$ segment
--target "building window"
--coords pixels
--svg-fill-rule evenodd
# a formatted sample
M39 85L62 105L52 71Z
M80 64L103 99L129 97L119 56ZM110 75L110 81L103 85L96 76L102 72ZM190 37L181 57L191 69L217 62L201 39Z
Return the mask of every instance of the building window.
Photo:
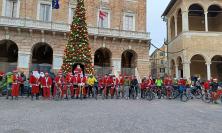
M160 68L160 73L165 73L165 68Z
M5 16L10 17L18 17L18 0L7 0L4 2L6 2L5 6L6 4L5 9Z
M164 56L164 52L160 52L160 56Z
M124 30L134 31L135 29L135 19L134 14L128 13L127 12L124 16L124 26L123 24Z
M99 16L98 14L99 21L98 24L99 22L99 27L102 28L110 28L110 15L109 11L99 10L99 14L98 12Z
M161 65L165 64L164 63L163 59L162 61L161 59Z
M50 14L51 10L51 5L49 4L45 4L41 3L40 6L40 11L39 20L44 21L50 21L51 17L51 12Z
M71 24L73 20L73 18L75 14L75 8L70 8L70 10L69 23Z

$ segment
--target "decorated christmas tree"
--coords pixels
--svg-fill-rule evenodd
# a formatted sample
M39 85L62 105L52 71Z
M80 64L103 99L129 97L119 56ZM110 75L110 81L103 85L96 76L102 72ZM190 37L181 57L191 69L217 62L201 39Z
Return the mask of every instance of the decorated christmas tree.
M71 31L69 34L68 42L64 51L64 53L62 69L65 73L70 72L72 71L74 66L77 64L85 65L84 66L85 73L89 74L93 72L92 64L91 49L89 45L89 40L87 28L86 19L86 11L84 5L84 0L77 0L77 4L74 17L73 16L73 21L71 27Z

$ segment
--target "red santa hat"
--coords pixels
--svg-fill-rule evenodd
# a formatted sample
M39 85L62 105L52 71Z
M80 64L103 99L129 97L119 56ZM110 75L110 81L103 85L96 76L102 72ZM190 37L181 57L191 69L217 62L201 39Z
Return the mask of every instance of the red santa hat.
M69 72L68 74L69 76L73 76L72 72Z
M62 70L59 70L58 75L62 75Z
M2 72L0 72L0 76L4 76L4 73Z
M13 69L13 73L17 73L18 71L16 68L14 71Z

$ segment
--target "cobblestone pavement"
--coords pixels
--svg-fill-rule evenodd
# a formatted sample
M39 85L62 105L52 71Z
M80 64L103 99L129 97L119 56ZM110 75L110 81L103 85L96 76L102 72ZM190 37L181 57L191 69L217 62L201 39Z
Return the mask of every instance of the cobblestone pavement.
M220 105L206 104L201 101L196 100L185 103L179 101L159 100L150 101L140 100L94 100L94 99L79 101L81 100L59 101L47 101L43 100L37 101L32 101L28 99L18 100L19 101L6 100L0 97L0 133L222 133L222 106Z

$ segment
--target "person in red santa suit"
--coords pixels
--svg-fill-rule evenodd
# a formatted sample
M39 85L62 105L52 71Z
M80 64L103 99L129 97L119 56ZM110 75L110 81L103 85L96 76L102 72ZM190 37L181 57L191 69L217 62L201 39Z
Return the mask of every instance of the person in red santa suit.
M52 84L52 80L47 71L45 74L45 77L42 77L41 80L41 85L43 89L43 97L49 99L50 97L50 91Z
M72 77L71 82L73 87L71 89L71 98L74 99L75 97L75 93L76 95L76 99L77 97L77 93L78 87L77 76L75 73Z
M166 94L167 98L171 99L173 87L172 88L173 83L172 78L170 76L166 76L164 80L164 85L166 89Z
M115 75L111 80L111 84L112 84L110 92L111 96L111 100L114 96L115 94L117 99L118 98L119 84L119 80Z
M72 77L73 77L72 73L68 73L65 78L65 83L64 90L66 90L65 95L66 93L66 98L64 99L68 99L68 90L70 90L71 94L71 98L73 95L74 91L72 81Z
M108 99L108 95L111 87L112 85L112 79L108 74L106 75L105 76L103 80L104 86L103 93L104 97L102 98L106 97L104 98Z
M55 78L55 84L53 93L53 97L55 97L57 93L58 90L60 92L60 96L58 97L62 98L64 93L63 90L63 88L64 80L62 71L60 70Z
M22 79L18 73L18 72L19 71L15 70L14 69L13 74L12 81L13 79L12 86L12 94L11 92L12 100L14 96L16 100L17 99L18 99L20 84Z
M36 78L32 73L30 76L30 80L29 81L32 88L31 95L31 96L32 101L35 94L36 96L36 100L40 99L39 98L39 86L40 84L39 77L36 76Z
M85 86L87 78L85 76L81 76L80 72L77 77L78 89L76 91L76 97L78 100L79 94L82 94L80 96L84 96L82 97L86 98L86 90Z
M77 66L74 71L74 72L77 76L78 74L82 75L83 73L82 69L81 69L80 65L77 65Z
M99 76L98 79L98 94L101 94L104 86L103 84L103 80L102 76Z

